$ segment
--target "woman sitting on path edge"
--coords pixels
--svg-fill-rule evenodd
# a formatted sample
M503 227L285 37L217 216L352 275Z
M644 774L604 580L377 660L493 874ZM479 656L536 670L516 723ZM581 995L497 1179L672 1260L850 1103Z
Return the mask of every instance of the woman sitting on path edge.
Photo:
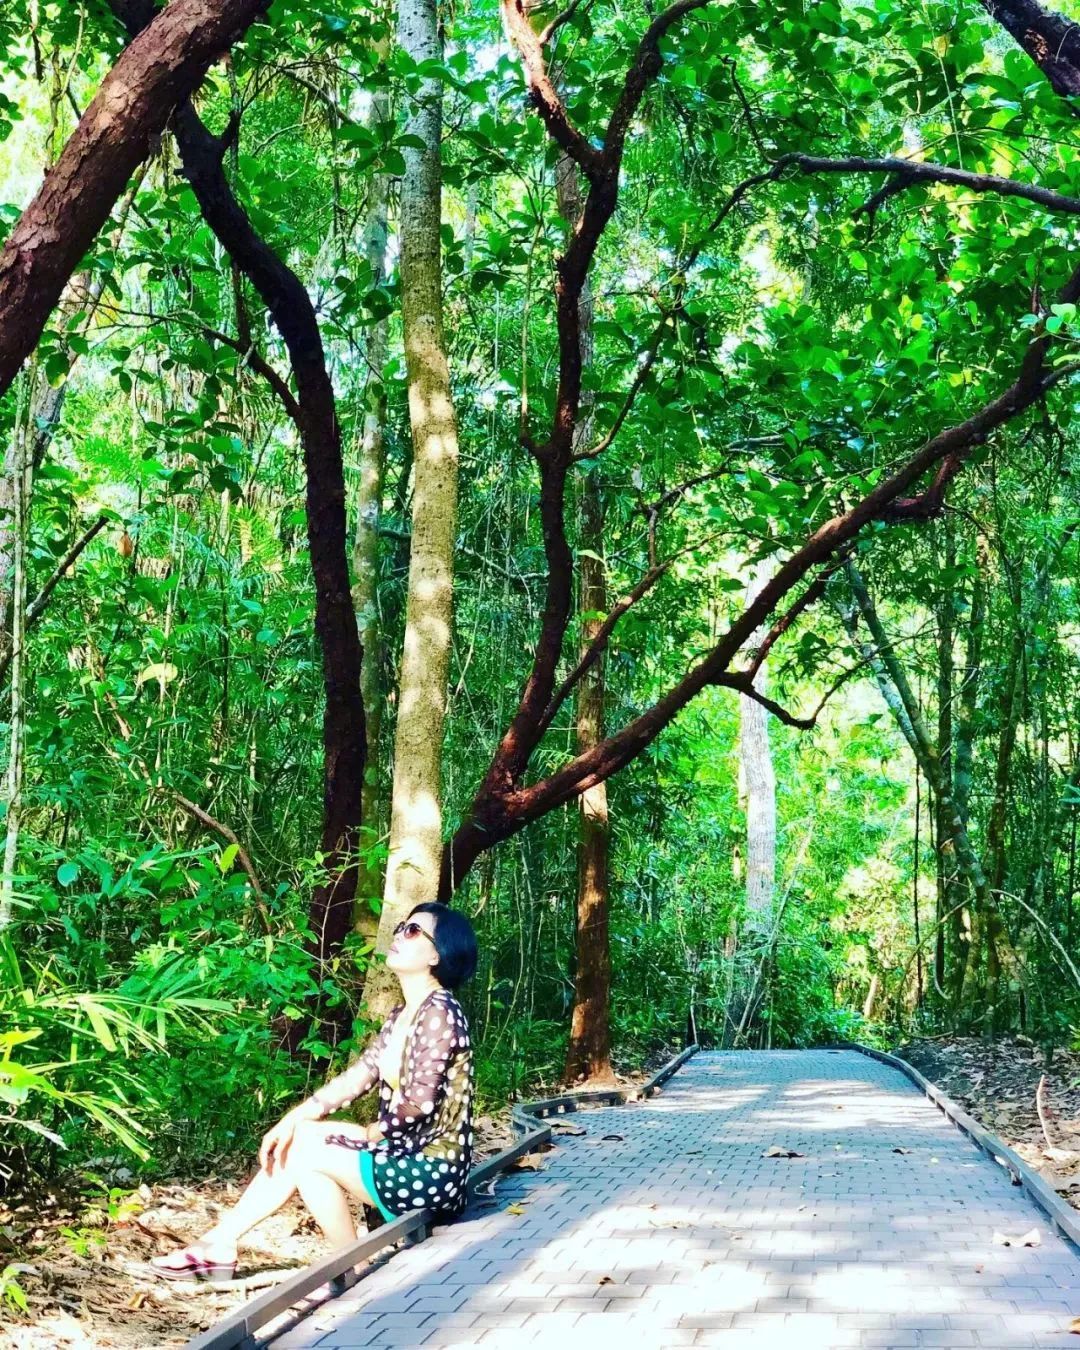
M473 974L477 959L476 937L467 918L441 903L418 905L396 929L386 960L399 979L405 1002L390 1014L375 1040L355 1064L298 1105L264 1136L259 1156L261 1168L236 1205L196 1242L151 1262L154 1272L167 1279L231 1279L236 1269L238 1241L246 1232L279 1210L297 1191L335 1249L354 1241L356 1232L347 1197L352 1196L378 1208L387 1220L423 1206L443 1215L456 1215L465 1207L472 1146L473 1057L466 1018L452 992ZM318 1123L379 1083L379 1120L368 1127L341 1121Z

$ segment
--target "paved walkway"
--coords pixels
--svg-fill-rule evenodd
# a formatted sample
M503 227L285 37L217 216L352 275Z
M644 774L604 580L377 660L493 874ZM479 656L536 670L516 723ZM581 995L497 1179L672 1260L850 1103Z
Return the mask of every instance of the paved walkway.
M587 1134L560 1136L541 1173L512 1172L462 1220L386 1263L346 1294L273 1343L273 1350L335 1350L371 1346L484 1346L653 1350L692 1344L734 1350L839 1350L843 1347L1064 1347L1080 1350L1080 1337L1066 1334L1072 1317L1080 1315L1080 1257L1053 1233L1044 1215L900 1073L854 1051L700 1053L649 1102L560 1117ZM996 1246L993 1233L1018 1235L1034 1227L1041 1233L1039 1248ZM806 1155L790 1159L762 1156L772 1145Z

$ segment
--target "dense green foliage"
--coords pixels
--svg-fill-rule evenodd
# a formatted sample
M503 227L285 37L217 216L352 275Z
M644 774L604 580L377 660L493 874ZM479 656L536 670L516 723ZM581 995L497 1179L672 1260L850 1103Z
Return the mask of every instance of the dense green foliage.
M283 1020L298 1019L316 991L305 942L321 812L320 676L296 434L268 386L229 342L246 312L259 350L286 372L279 338L209 232L167 137L84 267L97 304L66 303L0 414L8 442L36 383L67 388L61 417L36 476L28 551L31 598L97 517L109 522L55 589L27 644L26 785L12 924L0 939L0 1104L4 1155L54 1167L57 1137L86 1158L109 1131L160 1170L243 1147L332 1055L315 1030L300 1061L277 1049ZM593 274L595 356L588 375L598 439L613 423L650 345L656 360L610 448L583 467L599 475L606 505L608 594L623 596L657 559L676 558L666 577L620 623L606 666L611 729L653 704L742 608L750 564L789 551L936 431L969 415L1012 380L1032 325L1046 322L1054 360L1073 359L1076 311L1036 315L1070 274L1075 219L1015 197L918 184L863 212L884 177L788 170L715 219L735 186L784 154L913 156L1069 192L1077 162L1071 109L977 4L715 4L689 16L663 41L667 61L631 130L618 209ZM1077 1020L1076 810L1080 805L1077 499L1069 385L977 448L936 520L867 529L858 563L946 761L969 693L970 829L994 888L995 955L982 947L990 920L956 879L912 755L839 620L841 581L785 635L770 658L770 693L804 714L852 667L811 732L771 722L779 807L775 946L765 961L761 1040L787 1046L936 1026L1018 1026L1060 1040ZM566 239L553 188L554 157L492 3L446 14L445 311L463 454L445 798L447 834L461 818L518 698L544 602L535 469L518 436L547 422L553 399L553 267ZM375 58L387 18L356 0L322 14L279 0L264 24L207 80L198 108L212 128L243 111L229 177L257 227L302 276L317 304L345 435L350 491L368 388L367 333L389 314L387 465L381 527L379 654L389 716L369 764L386 798L408 553L410 452L396 272L374 289L360 243L373 175L402 173L401 106L417 76L399 54ZM690 1013L701 1037L723 1037L746 868L736 693L710 688L612 784L614 1043L622 1067L682 1040ZM481 934L482 967L466 999L481 1046L481 1092L487 1105L560 1075L572 993L576 814L563 807L480 860L460 899ZM0 222L14 221L122 43L103 3L41 0L0 21ZM589 136L604 124L649 13L635 4L581 7L553 45L570 114ZM366 952L357 936L328 977L329 998L354 1006ZM537 774L574 754L570 703L543 741ZM256 897L237 851L178 798L231 829L250 856L263 893ZM370 126L364 111L375 89L390 90L398 123ZM384 852L385 819L366 822L373 864Z

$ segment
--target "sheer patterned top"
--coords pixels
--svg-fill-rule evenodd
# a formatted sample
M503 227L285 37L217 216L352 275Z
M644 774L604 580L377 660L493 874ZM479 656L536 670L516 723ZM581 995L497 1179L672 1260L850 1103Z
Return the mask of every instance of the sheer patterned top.
M349 1069L319 1089L313 1097L328 1112L339 1110L379 1083L379 1119L385 1137L375 1148L376 1154L391 1158L419 1154L448 1163L457 1181L468 1176L472 1147L473 1054L466 1016L451 991L439 987L422 1002L405 1034L397 1085L392 1086L380 1072L380 1064L405 1005L395 1008L363 1055Z

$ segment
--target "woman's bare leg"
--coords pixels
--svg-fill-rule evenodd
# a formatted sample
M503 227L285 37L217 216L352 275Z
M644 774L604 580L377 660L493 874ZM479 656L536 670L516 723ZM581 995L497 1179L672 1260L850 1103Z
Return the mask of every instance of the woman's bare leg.
M336 1248L352 1242L356 1236L356 1228L349 1202L349 1196L368 1204L374 1203L361 1182L358 1152L346 1146L327 1142L328 1138L353 1138L359 1136L336 1125L329 1129L311 1130L302 1142L302 1148L296 1159L295 1183L302 1199L332 1246Z
M296 1193L297 1185L295 1176L291 1168L287 1166L269 1173L261 1169L249 1184L234 1207L221 1217L215 1225L204 1234L200 1241L201 1246L216 1253L224 1251L235 1257L238 1241L251 1229L280 1210Z
M356 1235L346 1193L372 1204L360 1180L359 1161L356 1150L326 1143L327 1137L336 1136L362 1141L366 1139L365 1129L348 1122L300 1122L284 1166L269 1173L261 1168L234 1207L192 1245L207 1259L224 1263L235 1261L239 1240L255 1226L280 1210L297 1191L333 1246L347 1245ZM176 1267L183 1266L183 1251L158 1259L157 1264Z

